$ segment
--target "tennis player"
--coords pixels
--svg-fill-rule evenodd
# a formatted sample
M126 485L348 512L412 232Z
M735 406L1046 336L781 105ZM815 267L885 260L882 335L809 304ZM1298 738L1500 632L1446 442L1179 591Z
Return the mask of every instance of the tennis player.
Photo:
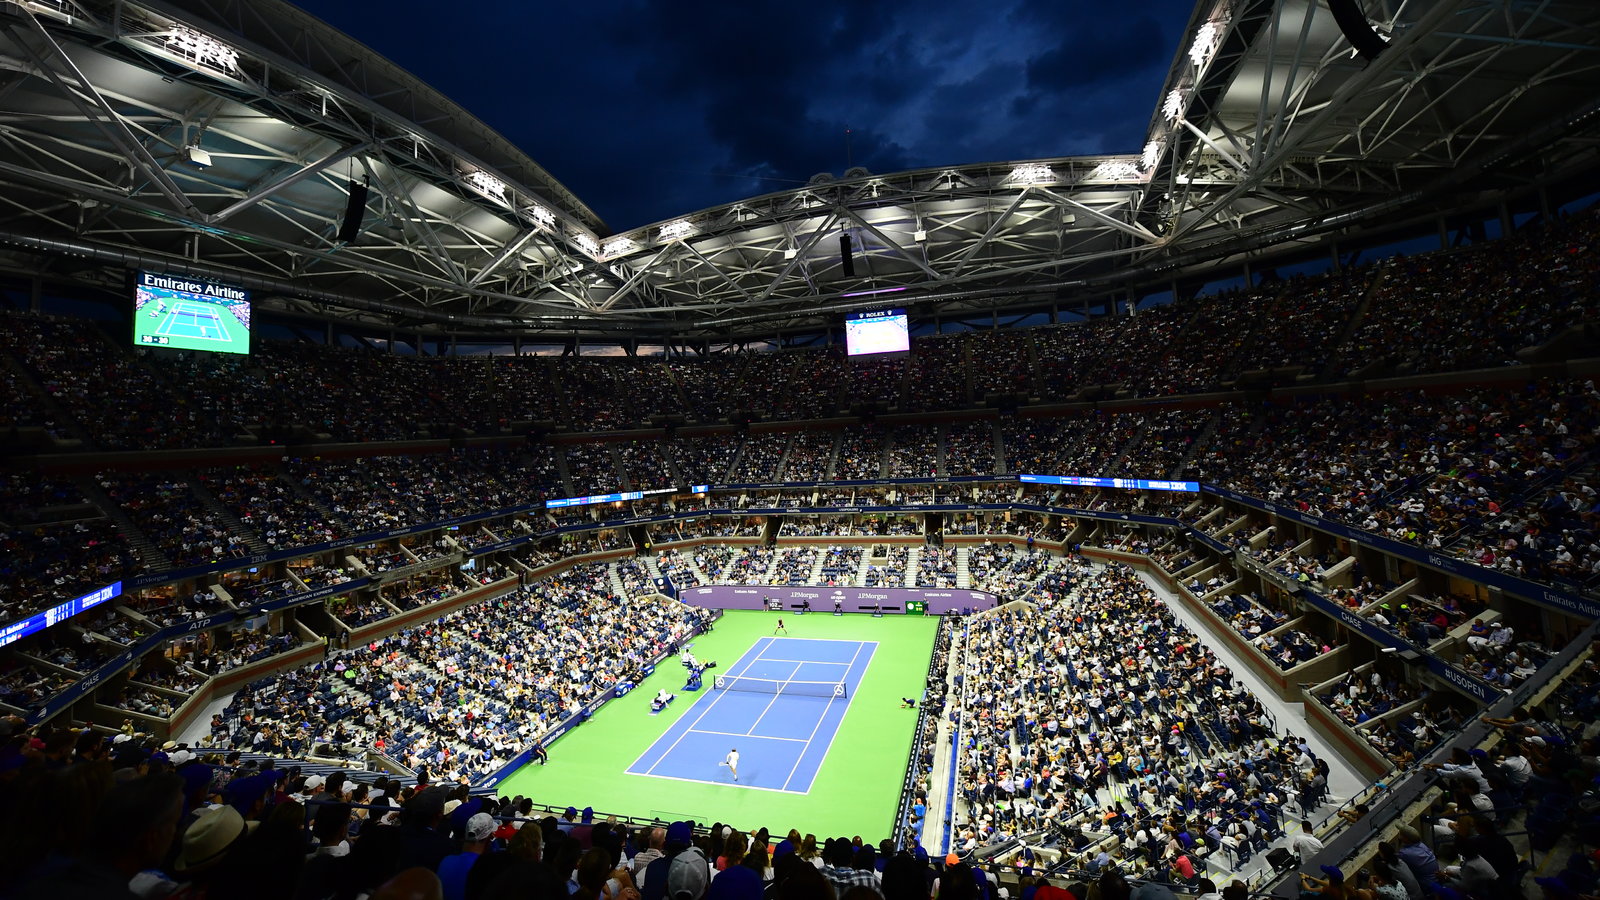
M734 781L738 782L737 767L739 760L739 754L736 748L730 750L725 759L720 765L728 767L732 776Z
M784 624L783 620L780 616L777 620L774 636L780 633L788 634L788 630Z

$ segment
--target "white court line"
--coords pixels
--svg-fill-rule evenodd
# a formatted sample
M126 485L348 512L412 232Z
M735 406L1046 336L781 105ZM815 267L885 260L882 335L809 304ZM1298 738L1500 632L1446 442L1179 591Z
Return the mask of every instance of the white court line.
M774 693L772 698L762 712L753 723L751 727L745 734L749 736L753 735L760 722L776 702L776 701L782 694L782 686ZM794 676L799 670L799 665L797 664L783 681L786 686L794 680ZM769 679L775 681L778 679Z
M699 723L723 697L728 692L723 692L715 696L709 705L707 705L689 726L689 728L674 741L660 756L652 766L642 774L651 775L653 771L676 747L688 734L694 731ZM652 743L627 769L632 770L638 763L654 749L656 743ZM749 666L759 659L759 651L756 659L752 659L745 667L743 671L748 670ZM711 690L711 687L703 684L703 690ZM757 641L770 641L772 638L762 638ZM695 780L693 779L679 779L682 780ZM657 777L667 777L665 776L654 776ZM641 774L639 773L630 773L631 774Z
M851 664L847 662L784 659L769 657L761 657L758 661L768 662L796 663L810 665L826 665L847 666Z
M826 642L835 643L850 643L860 645L864 643L871 643L875 644L878 642L865 642L857 640L839 639L830 639L802 637L788 637L778 638L774 637L773 640L797 641Z
M642 773L626 773L647 777L706 785L720 785L747 790L755 790L802 795L809 794L809 790L803 791L764 787L754 785L744 782L739 782L731 784L727 784L720 782L674 776L660 775L649 772Z
M832 703L838 698L834 697L830 697L817 721L816 725L807 740L808 746L814 738L817 732L831 710ZM805 752L809 750L809 746L801 752L784 783L784 788L786 789L798 768L799 764L803 761ZM853 668L861 648L867 646L868 642L858 642L858 647L856 653L851 660L850 667ZM869 654L868 665L875 654L878 642L869 642L873 648L872 654ZM821 760L817 765L817 775L820 776ZM846 699L847 706L849 701ZM827 757L825 753L824 760ZM813 783L816 780L814 776ZM847 676L849 671L847 668ZM842 720L840 724L842 727Z
M223 326L220 314L203 306L195 306L181 300L173 311L188 315L195 320L194 326L200 329L200 334L195 338L216 342L232 342L231 336ZM205 313L203 319L216 322L219 333L218 337L209 334L210 326L199 324L202 318L201 313Z
M691 728L691 731L701 734L708 734L735 737L751 737L764 740L773 740L797 742L805 743L807 739L781 737L761 735L757 735L749 733L736 733L716 731L708 731L700 729Z

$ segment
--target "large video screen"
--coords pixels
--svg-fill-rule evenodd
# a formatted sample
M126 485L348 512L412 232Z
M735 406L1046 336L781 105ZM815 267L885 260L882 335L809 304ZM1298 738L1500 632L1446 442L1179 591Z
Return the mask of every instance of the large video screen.
M846 343L847 355L851 357L895 353L905 353L909 351L910 342L907 315L903 309L851 312L846 319Z
M136 284L134 318L134 343L139 346L241 354L249 354L251 312L248 292L238 287L182 276L140 272Z

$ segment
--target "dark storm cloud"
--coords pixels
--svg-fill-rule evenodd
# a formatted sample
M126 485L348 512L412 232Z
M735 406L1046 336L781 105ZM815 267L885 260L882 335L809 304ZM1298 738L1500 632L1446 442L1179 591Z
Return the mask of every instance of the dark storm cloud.
M1029 60L1026 67L1027 85L1032 92L1064 91L1122 79L1130 72L1137 72L1166 61L1173 50L1162 45L1161 30L1152 17L1141 17L1125 22L1109 22L1092 30L1083 28L1064 34L1058 45Z
M298 1L412 71L506 135L619 230L802 184L817 171L841 175L850 163L878 172L952 164L1138 149L1192 5L1182 0L1147 0L1125 15L1077 0L926 0L917 4L873 2L804 5L763 0L741 4L632 0L628 3L480 5L473 16L439 16L436 3L394 0L375 18L365 6L332 0Z

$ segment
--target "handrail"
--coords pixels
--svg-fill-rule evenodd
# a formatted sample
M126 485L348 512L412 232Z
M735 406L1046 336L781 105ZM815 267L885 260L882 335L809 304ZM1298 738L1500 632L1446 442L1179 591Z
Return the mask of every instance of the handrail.
M930 723L929 711L925 701L919 709L918 721L912 738L910 756L907 763L900 800L890 832L894 837L896 849L905 847L906 827L915 798L919 779L920 762L918 752L926 735L926 730ZM949 625L948 618L940 616L935 633L933 650L926 675L925 685L934 678L939 660L938 649ZM945 662L948 667L948 653Z

